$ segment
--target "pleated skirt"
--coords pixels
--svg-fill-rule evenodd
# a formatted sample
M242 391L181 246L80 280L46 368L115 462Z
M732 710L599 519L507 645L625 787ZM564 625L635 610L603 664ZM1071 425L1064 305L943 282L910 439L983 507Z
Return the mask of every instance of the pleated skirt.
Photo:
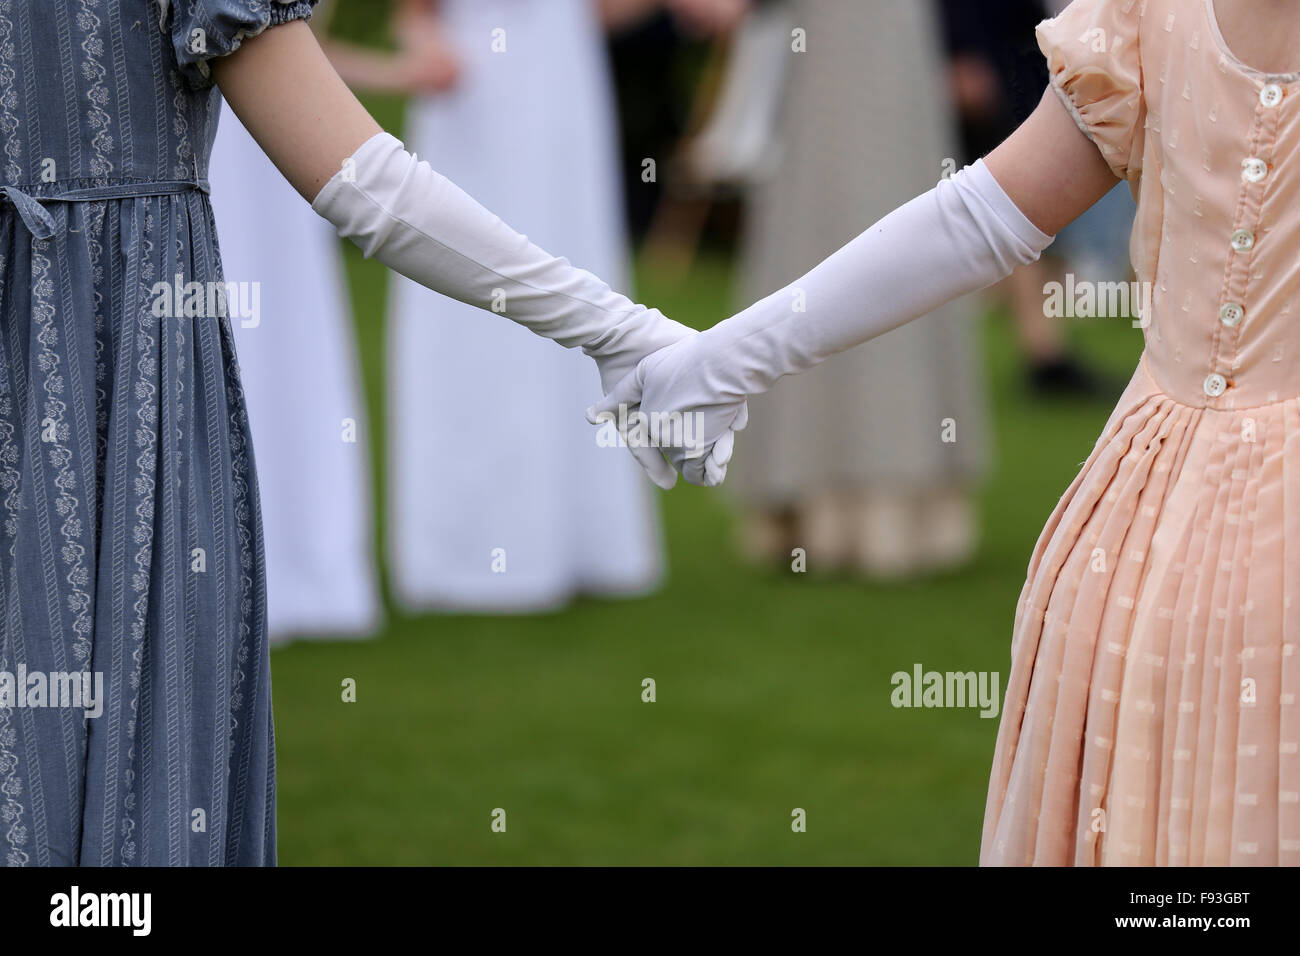
M1036 546L1016 615L1010 676L988 794L981 855L983 865L1283 865L1300 863L1300 715L1297 711L1300 549L1300 399L1229 412L1183 404L1160 392L1144 359L1093 452L1055 510Z

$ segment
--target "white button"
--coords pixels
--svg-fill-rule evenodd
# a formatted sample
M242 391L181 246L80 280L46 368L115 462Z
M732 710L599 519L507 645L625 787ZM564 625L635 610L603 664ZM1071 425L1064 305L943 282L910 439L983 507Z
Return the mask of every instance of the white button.
M1233 249L1237 252L1242 253L1250 251L1253 247L1255 243L1255 236L1251 231L1243 229L1239 229L1232 234L1231 243Z
M1206 378L1203 386L1206 395L1212 398L1216 398L1222 395L1226 391L1227 385L1226 379L1221 375L1217 373L1212 373Z
M1279 105L1282 101L1284 97L1284 92L1281 86L1274 84L1268 84L1263 87L1260 94L1260 101L1266 107L1273 108Z
M1235 327L1242 321L1245 316L1245 311L1243 306L1237 303L1228 303L1223 305L1220 311L1220 320L1226 326L1231 327Z
M1263 181L1267 177L1268 171L1268 165L1264 160L1252 157L1245 160L1242 162L1243 170L1242 177L1244 181L1252 183L1258 183Z

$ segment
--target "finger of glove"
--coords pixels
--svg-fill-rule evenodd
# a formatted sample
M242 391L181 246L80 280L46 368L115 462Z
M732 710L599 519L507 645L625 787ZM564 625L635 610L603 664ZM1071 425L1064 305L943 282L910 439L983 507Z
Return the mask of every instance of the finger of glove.
M642 397L642 383L636 369L625 376L598 402L588 408L586 414L590 424L599 425L612 416L616 421L620 406L629 408L639 405Z
M715 443L707 458L713 462L715 467L720 467L724 470L733 457L735 442L735 433L733 429L729 429Z
M734 452L735 436L733 431L729 430L717 441L704 462L704 483L706 487L715 487L722 484L725 480L729 464Z
M749 415L748 402L744 401L731 425L731 429L738 432L742 430L747 426Z
M705 461L705 474L704 487L716 487L724 483L728 469L728 465L724 463L718 463L711 454Z
M704 487L710 487L707 463L711 460L709 455L698 456L680 461L681 475L688 483Z
M646 445L629 444L629 450L654 484L664 490L670 490L675 486L677 479L677 472L665 458L658 448Z

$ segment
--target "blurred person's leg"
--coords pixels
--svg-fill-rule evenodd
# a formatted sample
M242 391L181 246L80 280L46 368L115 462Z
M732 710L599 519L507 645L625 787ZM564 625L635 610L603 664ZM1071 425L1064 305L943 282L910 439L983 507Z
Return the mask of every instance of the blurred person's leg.
M1093 281L1127 281L1133 273L1130 257L1130 244L1136 209L1130 186L1126 183L1118 183L1114 189L1082 216L1063 230L1055 243L1059 254L1064 253L1070 269L1078 279Z
M815 572L839 571L851 566L858 534L848 519L851 513L852 494L837 489L816 489L802 499L796 509L796 532L800 547L805 547L810 558L810 569Z
M927 568L938 570L960 566L972 558L979 544L978 502L971 490L962 486L937 490L917 503L917 549L920 562Z
M738 546L741 552L757 563L776 566L794 561L797 537L795 511L791 508L770 507L746 509L740 516L738 526Z
M1067 348L1062 324L1048 316L1043 306L1044 286L1052 278L1053 270L1049 263L1041 259L1036 262L1019 269L1003 282L1003 286L1022 349L1032 366L1057 360Z
M870 577L881 580L897 579L927 569L922 559L919 537L920 525L919 519L918 495L904 488L886 489L863 491L852 500L852 509L846 516L848 525L853 528L856 547L853 556L858 570Z

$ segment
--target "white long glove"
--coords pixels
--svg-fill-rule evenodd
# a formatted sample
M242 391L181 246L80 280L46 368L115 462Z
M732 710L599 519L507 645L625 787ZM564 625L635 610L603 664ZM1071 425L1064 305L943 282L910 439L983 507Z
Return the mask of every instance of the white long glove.
M706 455L714 443L730 459L735 417L746 396L766 391L782 376L807 370L827 358L924 315L958 297L992 285L1038 257L1054 238L1041 232L1017 209L981 160L886 216L800 279L717 326L650 356L587 414L593 422L621 406L639 409L643 416L697 416L696 445L688 454L668 452L677 467Z
M596 361L605 392L633 372L643 357L699 333L621 295L593 275L537 247L411 153L391 134L379 133L363 144L315 198L312 208L370 256L420 284L465 303L500 314L568 348L579 347ZM659 487L671 488L677 475L655 448L630 445L630 449ZM725 462L712 461L712 470L725 472ZM729 458L730 444L726 441L720 450Z

